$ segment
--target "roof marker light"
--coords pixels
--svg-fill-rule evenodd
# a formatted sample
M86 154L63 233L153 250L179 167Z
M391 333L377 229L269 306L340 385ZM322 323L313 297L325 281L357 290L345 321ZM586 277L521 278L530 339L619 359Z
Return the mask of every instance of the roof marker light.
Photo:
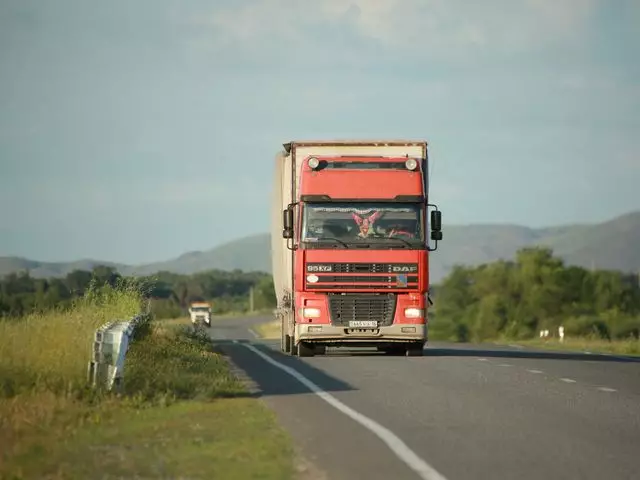
M417 160L413 158L410 158L406 160L405 165L407 169L412 171L417 169L418 164Z
M315 170L319 166L320 162L318 158L314 157L311 157L308 161L308 165L310 168Z

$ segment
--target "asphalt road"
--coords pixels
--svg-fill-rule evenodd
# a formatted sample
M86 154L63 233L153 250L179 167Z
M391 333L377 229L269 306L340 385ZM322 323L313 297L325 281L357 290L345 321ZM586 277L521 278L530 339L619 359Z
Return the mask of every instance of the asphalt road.
M428 344L424 357L394 357L375 354L350 354L338 349L323 356L301 359L284 356L276 342L257 339L251 332L251 326L267 319L224 319L213 324L210 335L251 383L253 389L276 413L280 422L290 433L304 456L331 480L378 479L521 479L640 479L640 361L610 356L552 352L488 345Z

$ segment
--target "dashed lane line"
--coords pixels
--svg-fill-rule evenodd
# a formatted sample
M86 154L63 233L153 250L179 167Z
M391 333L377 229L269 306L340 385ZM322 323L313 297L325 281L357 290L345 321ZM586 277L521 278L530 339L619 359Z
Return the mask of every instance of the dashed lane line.
M610 393L617 392L617 390L609 387L597 387L597 390ZM572 384L578 383L575 379L568 378L560 378L559 380L565 383ZM526 371L533 374L543 374L544 372L540 370L532 369L527 369ZM500 363L495 365L501 367L510 367L513 365L504 363ZM478 361L485 362L489 362L489 360L485 358L480 357L475 359ZM590 355L592 352L583 352Z
M606 387L598 387L598 390L604 392L616 392L617 390L612 388Z

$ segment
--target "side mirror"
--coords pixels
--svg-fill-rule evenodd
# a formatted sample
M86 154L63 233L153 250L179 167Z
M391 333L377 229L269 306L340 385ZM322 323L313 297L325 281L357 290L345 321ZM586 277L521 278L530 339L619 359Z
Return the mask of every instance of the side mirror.
M283 230L282 234L283 238L290 239L288 238L293 238L293 223L294 225L293 208L289 207L283 211Z
M442 228L442 224L441 213L439 210L432 210L430 214L430 224L432 232L440 232ZM435 239L432 234L432 239L436 240Z
M438 210L436 205L428 205L436 208L430 212L430 229L431 227L430 239L436 242L434 247L428 247L429 251L434 251L437 249L438 241L441 241L443 237L442 228L442 223L441 212Z

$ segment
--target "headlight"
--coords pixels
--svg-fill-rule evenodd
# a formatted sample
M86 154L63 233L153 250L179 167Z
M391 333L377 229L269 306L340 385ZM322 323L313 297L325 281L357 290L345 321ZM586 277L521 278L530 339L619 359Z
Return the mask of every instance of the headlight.
M405 165L407 169L412 171L416 169L418 167L418 163L416 159L410 158L406 160Z
M318 168L320 162L318 158L314 157L313 157L308 160L308 165L311 169L315 169Z
M320 308L304 307L302 310L302 316L306 318L316 318L320 317Z
M406 318L422 318L423 316L423 309L415 307L409 307L404 310L404 314Z

